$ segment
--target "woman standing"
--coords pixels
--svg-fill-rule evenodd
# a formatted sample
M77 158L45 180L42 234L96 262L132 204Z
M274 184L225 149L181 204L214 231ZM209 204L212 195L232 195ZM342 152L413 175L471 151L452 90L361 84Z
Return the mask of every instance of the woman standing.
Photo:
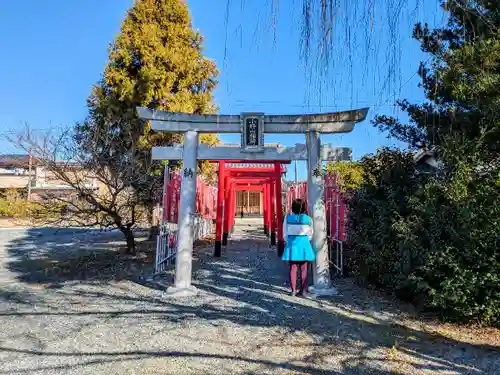
M305 214L305 202L299 199L292 201L292 213L286 217L283 223L283 236L286 242L285 248L281 259L289 262L290 282L293 296L302 295L306 294L308 289L307 276L309 263L315 260L316 256L310 242L313 234L312 220L309 216ZM297 292L297 275L299 268L301 273L301 286Z

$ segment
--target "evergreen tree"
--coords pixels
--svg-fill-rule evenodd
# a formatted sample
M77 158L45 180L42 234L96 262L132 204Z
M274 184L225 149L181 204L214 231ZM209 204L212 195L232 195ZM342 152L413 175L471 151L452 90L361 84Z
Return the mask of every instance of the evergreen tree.
M446 27L430 30L427 24L416 24L413 36L420 42L422 50L430 54L430 64L421 63L419 73L422 79L422 84L427 100L424 104L411 104L407 101L400 101L401 108L409 114L410 124L402 124L395 118L383 116L376 117L375 125L382 130L388 131L391 136L408 143L411 148L433 148L440 151L440 156L451 168L459 159L473 164L490 162L498 157L500 146L500 31L500 1L482 0L451 0L443 3L443 7L450 15Z
M151 162L151 146L164 146L183 141L179 134L154 133L147 122L137 119L136 106L185 113L213 113L216 109L213 103L212 91L216 85L217 69L215 63L202 55L202 35L193 30L187 6L180 0L136 0L122 24L120 32L109 48L109 59L102 78L94 87L88 101L89 115L85 122L77 126L77 138L81 148L99 151L100 162L107 165L111 173L119 174L118 167L122 169L124 160L132 167L128 176L124 176L123 183L134 189L145 206L152 208L153 198L161 185L161 178L147 173ZM219 143L216 135L201 135L200 142L211 144ZM201 170L210 175L211 170L206 164ZM157 174L161 173L158 167Z
M407 101L400 102L401 108L409 114L410 122L406 125L392 117L378 116L373 124L391 136L408 143L410 149L434 149L444 168L436 174L426 176L416 172L412 154L383 150L361 161L367 183L357 192L351 202L351 220L352 244L356 251L355 266L366 278L409 298L420 305L437 310L444 318L473 321L500 326L500 294L497 289L500 278L499 234L500 230L500 120L500 1L484 0L451 0L443 3L443 7L449 14L449 22L445 27L432 30L427 25L416 24L413 35L421 44L421 48L430 55L429 64L422 63L419 72L427 100L422 104L412 104Z

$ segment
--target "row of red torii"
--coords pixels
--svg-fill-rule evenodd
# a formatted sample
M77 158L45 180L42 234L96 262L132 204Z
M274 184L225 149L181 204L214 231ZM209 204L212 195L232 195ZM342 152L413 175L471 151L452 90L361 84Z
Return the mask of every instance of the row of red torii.
M208 221L216 221L216 235L214 257L221 257L222 246L227 245L227 241L234 229L237 205L236 192L241 191L252 191L261 193L262 197L264 233L269 236L271 246L277 245L278 254L283 250L284 242L282 230L278 223L282 222L283 203L285 207L285 212L290 213L293 199L299 198L307 202L307 182L294 183L286 187L280 196L281 180L286 171L281 162L269 163L255 163L218 161L218 182L217 186L210 185L197 175L196 216ZM333 174L326 174L325 178L324 199L326 203L327 231L333 241L337 240L345 242L348 236L345 231L347 214L343 196L338 187L337 176ZM178 223L178 218L180 195L180 189L182 178L179 170L170 171L166 167L165 174L165 186L163 194L163 222L168 223ZM173 249L175 241L168 240L170 251L163 254L168 257ZM286 196L284 203L282 195Z
M175 284L166 291L171 296L192 296L198 292L192 284L192 261L197 194L197 160L219 161L219 180L216 231L216 243L215 256L220 256L222 246L227 242L235 217L234 191L240 188L248 191L248 185L263 186L265 201L264 225L271 234L271 241L275 243L277 234L278 250L283 246L281 198L282 184L283 164L288 164L293 160L308 160L307 200L308 211L313 220L314 232L312 243L317 255L310 292L317 295L331 295L335 293L330 280L322 161L350 160L351 149L320 144L320 133L344 133L352 131L356 123L364 120L368 112L367 108L349 111L311 115L266 116L262 113L243 113L239 115L200 115L169 112L138 107L139 118L150 121L152 130L184 134L184 144L170 147L153 147L152 160L182 160L182 178L179 204ZM199 133L241 133L241 147L199 145L198 138ZM268 146L264 145L264 133L293 133L306 135L306 145L298 144L294 147ZM263 167L251 168L247 163L272 164L271 170L263 171Z
M279 199L282 186L282 177L286 171L282 164L289 164L280 162L270 163L257 163L217 161L218 165L218 181L217 188L208 185L197 175L196 214L206 220L216 219L216 235L214 256L220 257L222 246L227 244L228 239L234 230L236 211L236 191L255 191L263 193L263 211L264 233L270 236L271 245L278 245L278 252L282 250L284 245L282 227L278 228L277 222L282 222L282 199ZM180 193L181 175L175 170L166 181L167 187L164 191L163 205L164 209L163 219L168 222L177 223Z

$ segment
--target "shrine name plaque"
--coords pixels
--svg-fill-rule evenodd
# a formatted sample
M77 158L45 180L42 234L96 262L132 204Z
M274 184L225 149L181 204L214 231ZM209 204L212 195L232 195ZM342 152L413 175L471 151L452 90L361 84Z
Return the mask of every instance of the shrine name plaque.
M264 113L242 113L241 116L241 147L243 151L254 152L264 152Z

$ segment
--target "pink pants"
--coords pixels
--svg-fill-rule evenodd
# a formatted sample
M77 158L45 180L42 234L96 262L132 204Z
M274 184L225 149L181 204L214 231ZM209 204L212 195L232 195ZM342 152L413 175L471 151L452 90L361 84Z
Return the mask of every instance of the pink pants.
M292 292L296 293L297 289L297 274L300 268L301 276L301 283L299 291L301 293L307 292L308 286L307 281L308 265L308 261L290 261L289 263L290 277L290 281Z

